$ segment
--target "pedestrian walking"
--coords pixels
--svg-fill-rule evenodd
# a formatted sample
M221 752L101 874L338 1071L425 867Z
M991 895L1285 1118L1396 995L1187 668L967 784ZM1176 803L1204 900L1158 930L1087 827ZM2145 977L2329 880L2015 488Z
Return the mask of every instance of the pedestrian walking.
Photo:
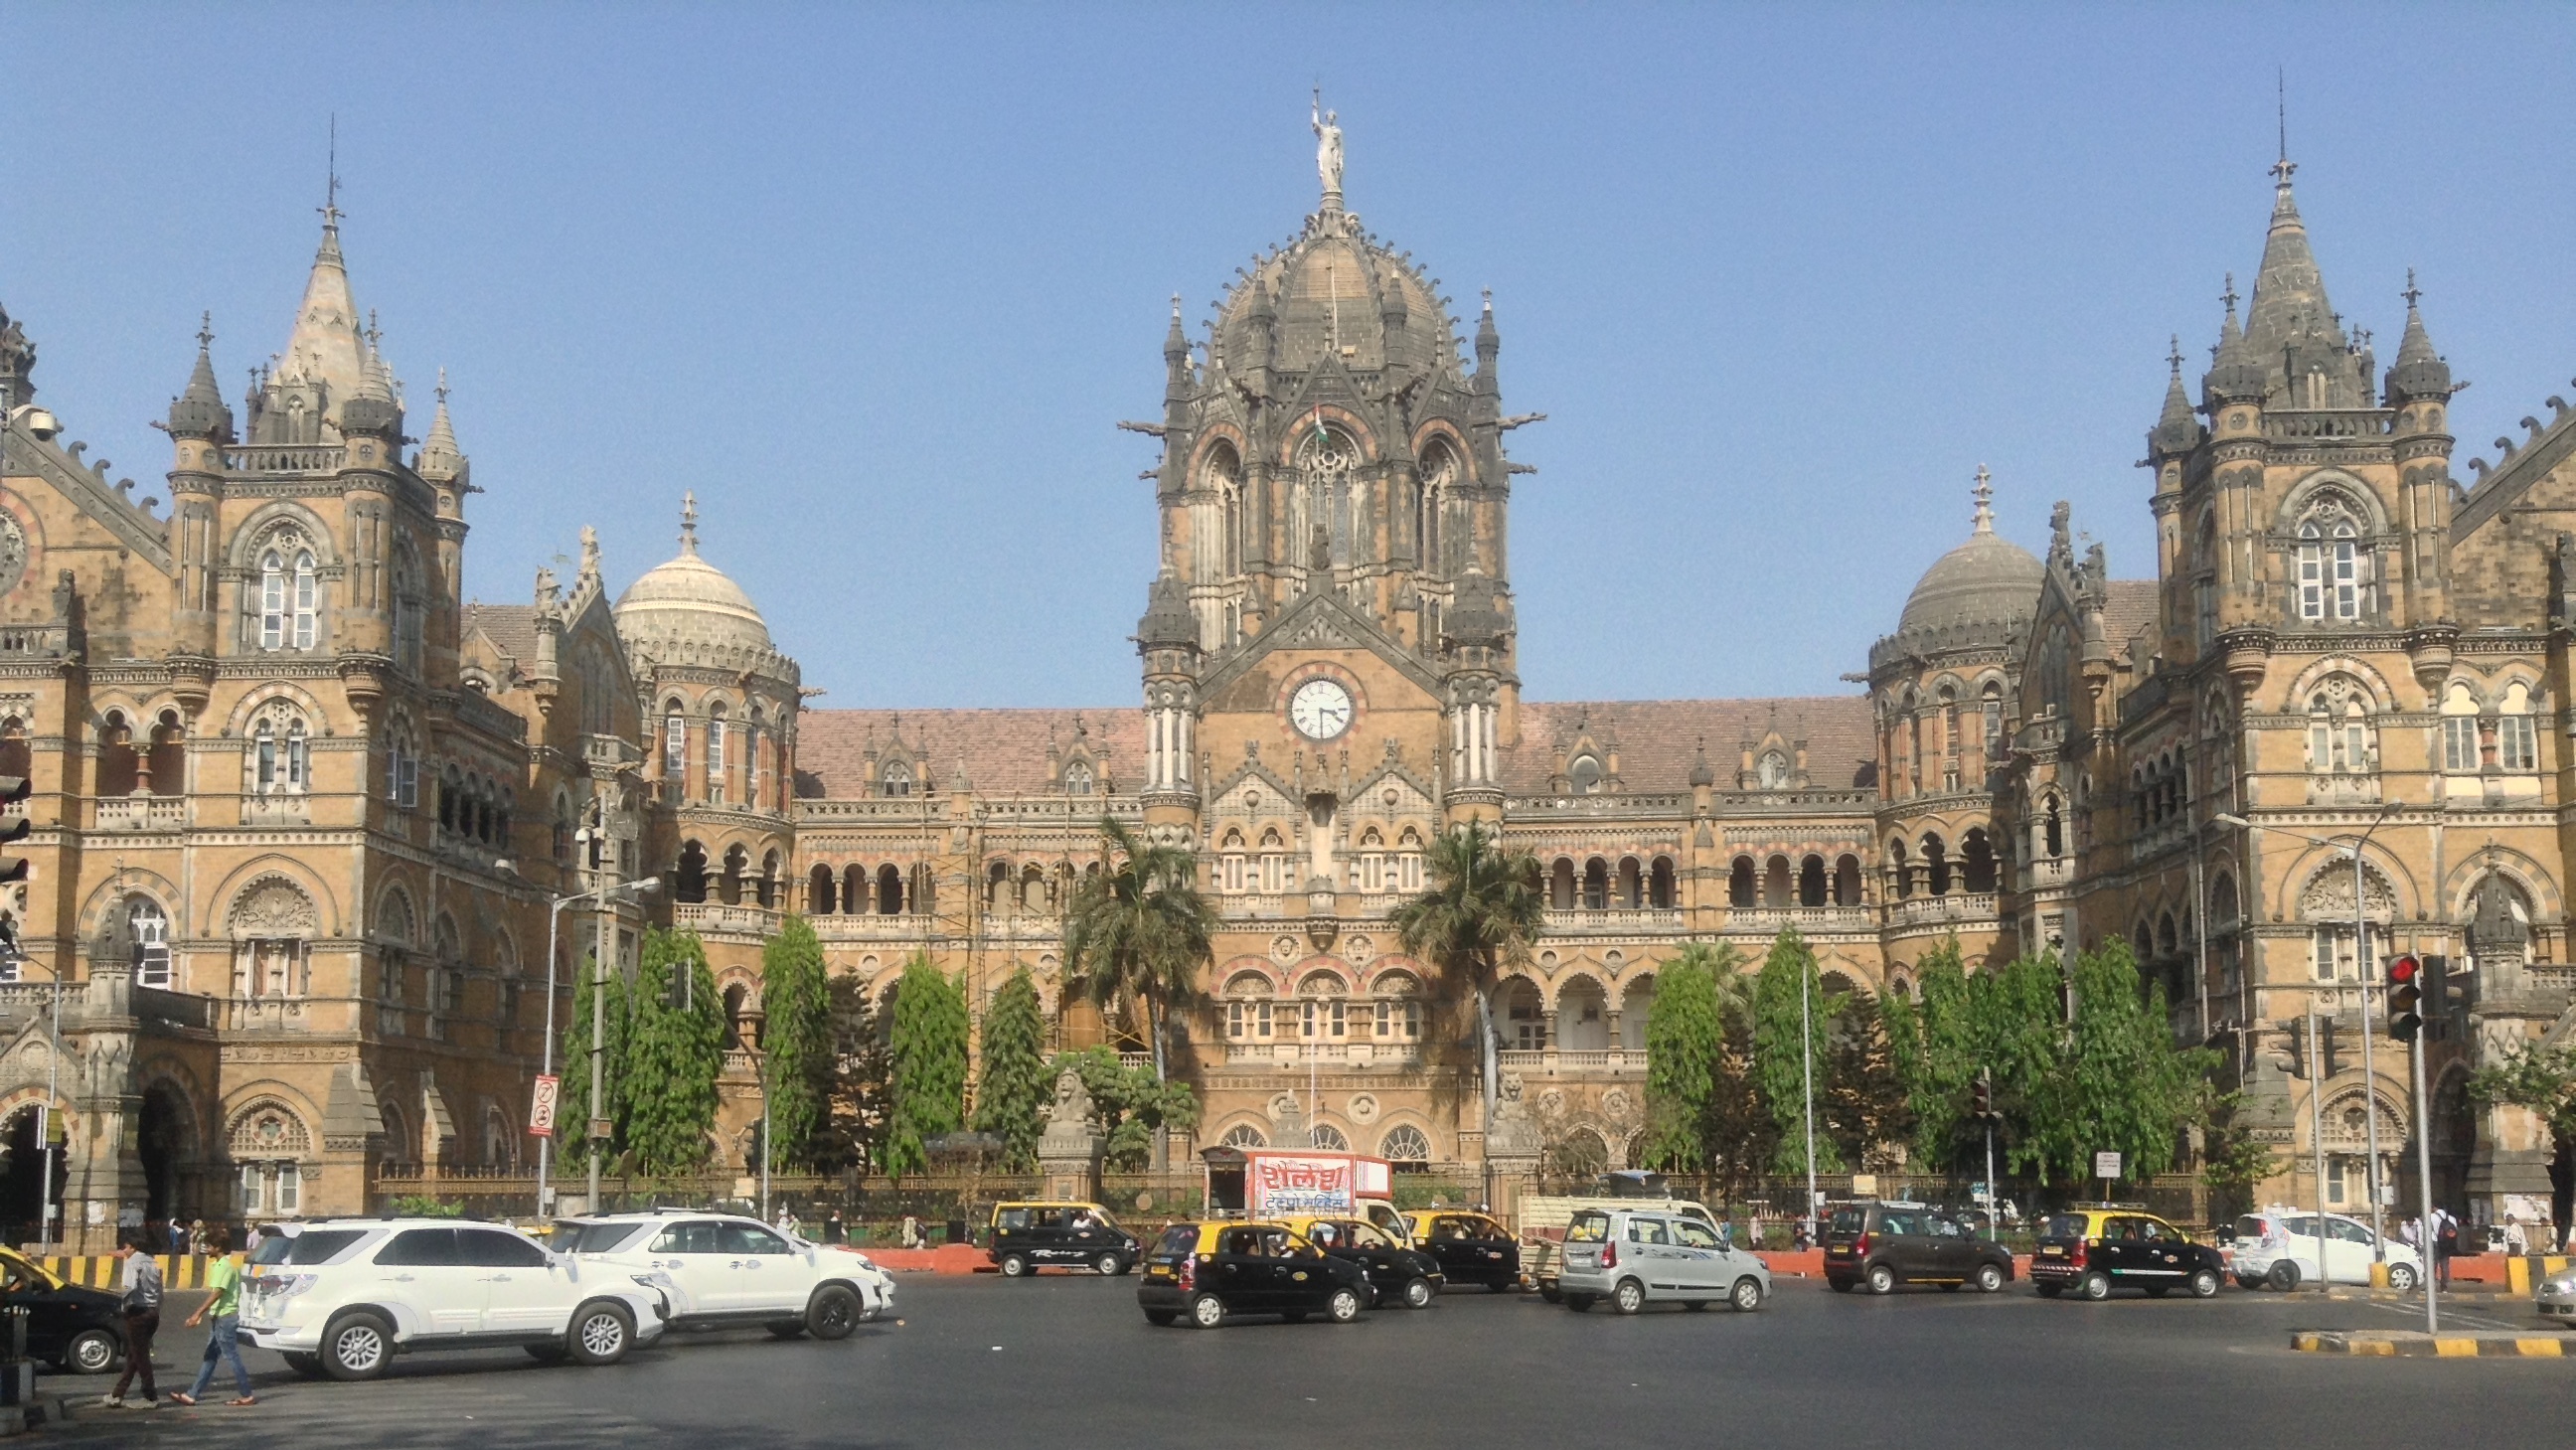
M1735 1225L1729 1212L1721 1210L1717 1230L1717 1234L1721 1247L1731 1249L1734 1243L1735 1233Z
M902 1218L900 1230L900 1245L907 1249L917 1249L925 1246L919 1218L908 1214Z
M2423 1249L2419 1219L2410 1216L2399 1226L2399 1237L2403 1243L2421 1253Z
M824 1226L825 1244L838 1245L844 1242L845 1227L841 1212L836 1208L831 1213Z
M125 1391L139 1379L142 1400L148 1407L157 1405L158 1397L152 1361L154 1337L159 1326L164 1280L162 1270L154 1257L141 1249L146 1237L139 1231L121 1241L116 1256L120 1262L120 1308L125 1346L125 1366L113 1389L99 1403L106 1408L126 1408Z
M173 1403L194 1407L211 1384L220 1361L228 1362L239 1394L227 1404L244 1407L257 1404L253 1385L238 1345L238 1312L240 1265L232 1255L213 1257L207 1266L205 1287L210 1291L209 1297L185 1323L189 1329L208 1321L209 1335L197 1375L188 1391L172 1394Z
M775 1222L775 1226L781 1234L792 1238L801 1237L801 1223L791 1208L782 1206Z
M188 1252L193 1255L202 1256L208 1252L208 1233L203 1219L199 1218L191 1221L188 1232Z
M1747 1236L1749 1248L1758 1252L1763 1246L1763 1224L1760 1212L1757 1208L1749 1216Z
M185 1225L174 1217L166 1225L169 1253L174 1256L183 1255L187 1250L187 1231Z
M2508 1255L2526 1255L2529 1251L2529 1240L2527 1232L2519 1222L2517 1215L2507 1214L2503 1227L2504 1249Z

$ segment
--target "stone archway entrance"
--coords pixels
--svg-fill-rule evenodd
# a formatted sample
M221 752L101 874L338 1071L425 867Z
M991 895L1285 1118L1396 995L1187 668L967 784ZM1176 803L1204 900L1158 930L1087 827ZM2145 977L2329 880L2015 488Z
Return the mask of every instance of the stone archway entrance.
M147 1222L163 1221L182 1214L183 1205L194 1198L192 1182L196 1143L195 1120L180 1092L165 1081L145 1089L138 1118L138 1152L143 1172L145 1191L144 1216Z

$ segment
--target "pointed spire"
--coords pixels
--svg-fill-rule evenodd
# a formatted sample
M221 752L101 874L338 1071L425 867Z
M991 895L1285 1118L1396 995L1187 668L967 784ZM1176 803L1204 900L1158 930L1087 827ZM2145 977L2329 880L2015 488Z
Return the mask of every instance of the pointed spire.
M2391 405L2413 398L2447 398L2453 389L2450 369L2431 343L2420 312L2421 289L2416 285L2415 270L2409 267L2404 297L2408 305L2407 320L2396 359L2386 378L2386 397Z
M1991 476L1987 466L1981 463L1976 470L1976 481L1972 491L1974 501L1973 533L1980 535L1993 534L1992 493Z
M333 423L339 422L343 404L362 394L368 381L370 348L359 329L360 312L355 301L340 244L339 224L344 214L336 204L338 181L335 167L327 179L326 204L317 210L323 218L322 234L294 326L276 362L276 374L283 384L318 386L320 414Z
M444 367L438 370L438 381L434 393L436 404L432 425L416 456L415 469L425 478L448 481L463 477L467 466L454 434L448 408L449 389Z
M697 555L697 527L698 513L693 490L684 492L684 504L682 514L682 525L679 541L683 555L693 557Z
M2177 333L2170 338L2168 389L2158 423L2151 436L2151 446L2163 454L2174 455L2186 452L2200 440L2202 433L2183 383L2181 368L2183 358Z
M2205 398L2214 405L2224 401L2260 401L2264 391L2263 369L2251 354L2237 314L2238 297L2230 271L2222 299L2226 309L2212 367L2203 380Z
M1496 371L1499 349L1499 335L1494 318L1491 289L1486 287L1483 291L1483 306L1474 344L1478 365L1474 383L1475 391L1482 394L1496 394L1500 390Z
M1175 292L1171 297L1171 311L1164 347L1164 354L1168 360L1186 358L1189 346L1183 323L1181 294Z
M201 315L201 327L197 336L200 346L189 382L181 395L173 400L166 425L173 436L211 439L218 442L232 441L232 414L223 401L210 359L211 313Z
M1715 785L1715 773L1706 755L1705 736L1701 735L1698 739L1694 764L1689 774L1688 783L1693 788Z

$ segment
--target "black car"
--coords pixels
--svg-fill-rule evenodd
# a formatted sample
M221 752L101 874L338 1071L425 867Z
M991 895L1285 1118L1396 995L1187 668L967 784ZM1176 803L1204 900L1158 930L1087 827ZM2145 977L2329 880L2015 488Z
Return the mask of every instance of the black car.
M997 1204L992 1215L990 1252L995 1263L1005 1277L1023 1277L1043 1266L1056 1265L1093 1270L1108 1277L1126 1274L1143 1254L1141 1241L1118 1226L1101 1204L1077 1201L1014 1201Z
M15 1252L0 1249L0 1307L22 1306L31 1310L27 1326L27 1352L30 1357L76 1373L102 1373L113 1369L123 1356L121 1297L118 1293L66 1283Z
M1186 1314L1193 1326L1213 1329L1236 1313L1275 1313L1292 1323L1320 1313L1340 1324L1354 1320L1372 1297L1364 1268L1356 1261L1330 1256L1284 1224L1208 1222L1172 1224L1146 1257L1137 1299L1149 1323L1167 1326Z
M1445 1273L1432 1255L1406 1246L1375 1224L1355 1219L1294 1220L1293 1226L1330 1256L1360 1264L1372 1290L1372 1305L1391 1302L1415 1309L1427 1307L1445 1282Z
M1521 1274L1518 1240L1496 1220L1481 1213L1441 1209L1415 1211L1408 1215L1415 1246L1433 1255L1452 1286L1477 1283L1497 1292L1519 1287Z
M1832 1210L1823 1235L1825 1276L1833 1290L1846 1293L1863 1284L1874 1294L1888 1294L1904 1283L1933 1283L1953 1292L1965 1285L1986 1293L1998 1292L2014 1275L2013 1256L2001 1245L1979 1237L1950 1216L1923 1204L1872 1200L1844 1204Z
M2070 1287L2087 1300L2102 1300L2115 1289L2135 1288L2160 1298L2178 1288L2197 1298L2213 1298L2220 1290L2227 1266L2216 1248L2195 1242L2180 1229L2135 1205L2079 1205L2047 1217L2040 1225L2031 1266L2033 1283L2043 1297L2057 1297Z

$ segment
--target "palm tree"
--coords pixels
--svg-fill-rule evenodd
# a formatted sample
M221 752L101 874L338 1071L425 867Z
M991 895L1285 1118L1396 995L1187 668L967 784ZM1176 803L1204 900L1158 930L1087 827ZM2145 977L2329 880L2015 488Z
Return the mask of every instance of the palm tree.
M1158 1081L1165 1076L1164 1027L1171 1013L1198 999L1198 974L1213 958L1211 939L1220 925L1218 915L1196 888L1196 855L1185 848L1151 843L1105 815L1101 822L1108 868L1084 878L1065 915L1064 948L1067 983L1101 1006L1141 1004L1147 1019Z
M1436 838L1428 853L1429 887L1422 895L1398 908L1391 919L1406 952L1428 963L1449 983L1465 982L1473 989L1477 1010L1486 1122L1491 1123L1498 1083L1492 997L1503 967L1524 961L1543 927L1545 908L1541 866L1532 854L1504 849L1498 835L1472 819L1461 828Z

